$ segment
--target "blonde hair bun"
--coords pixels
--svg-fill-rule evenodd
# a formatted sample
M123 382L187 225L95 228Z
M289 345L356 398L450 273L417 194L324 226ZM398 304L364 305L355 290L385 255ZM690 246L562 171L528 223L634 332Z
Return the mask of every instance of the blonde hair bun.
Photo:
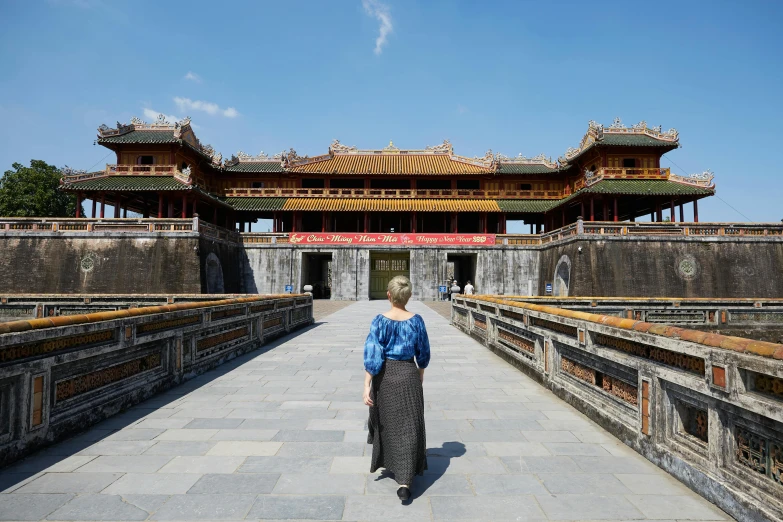
M400 306L405 306L411 297L412 291L412 287L409 278L399 275L390 280L387 286L387 290L391 296L392 304Z

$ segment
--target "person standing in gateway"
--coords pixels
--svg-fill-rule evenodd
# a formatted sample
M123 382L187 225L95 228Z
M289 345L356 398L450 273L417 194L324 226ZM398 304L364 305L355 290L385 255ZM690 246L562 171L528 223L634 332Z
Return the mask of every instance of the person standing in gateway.
M430 347L425 324L421 316L407 311L405 307L411 295L411 281L405 276L396 276L387 285L387 296L391 304L391 309L373 319L364 349L365 378L363 400L369 408L368 435L367 443L373 445L370 473L382 467L392 473L396 482L400 485L396 495L405 503L411 496L410 488L415 475L421 475L427 469L423 390L424 372L430 361Z
M466 285L464 289L465 294L468 295L473 295L474 293L474 286L472 285L470 280L468 280Z

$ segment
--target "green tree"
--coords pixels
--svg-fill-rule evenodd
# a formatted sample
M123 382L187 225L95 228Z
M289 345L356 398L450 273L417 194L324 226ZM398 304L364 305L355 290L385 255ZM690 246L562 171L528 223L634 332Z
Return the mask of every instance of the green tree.
M31 160L29 168L17 162L12 165L13 170L6 170L0 181L0 216L9 217L75 217L77 199L75 194L67 193L59 190L61 173L58 168L41 160ZM83 206L80 210L80 215L84 216Z

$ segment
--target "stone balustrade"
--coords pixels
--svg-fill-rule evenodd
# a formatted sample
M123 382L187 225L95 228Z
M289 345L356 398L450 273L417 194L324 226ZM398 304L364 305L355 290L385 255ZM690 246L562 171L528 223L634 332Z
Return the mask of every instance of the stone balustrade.
M311 296L297 295L249 296L207 301L195 301L13 321L0 324L0 465L4 465L40 447L70 435L241 354L259 347L271 339L311 324L313 320ZM134 296L135 302L144 297Z
M599 423L622 441L739 520L783 520L783 345L647 322L630 318L595 314L489 296L458 296L452 304L452 324L494 351Z

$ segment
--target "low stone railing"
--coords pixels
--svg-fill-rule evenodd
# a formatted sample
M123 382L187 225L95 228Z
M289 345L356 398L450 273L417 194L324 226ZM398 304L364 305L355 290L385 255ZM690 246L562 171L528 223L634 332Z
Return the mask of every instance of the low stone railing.
M25 233L52 232L61 232L65 233L74 232L137 232L144 233L197 232L206 237L234 242L241 242L241 237L239 233L204 221L197 216L193 218L44 218L0 218L0 232Z
M596 421L622 441L739 520L783 520L783 345L610 316L587 313L487 296L457 296L452 305L452 324L503 357Z
M225 197L284 197L307 198L362 198L366 199L383 198L405 199L410 198L505 199L562 199L566 194L561 190L481 190L459 189L384 189L362 188L349 189L345 188L318 188L314 189L300 188L278 188L232 188L226 189Z
M256 296L155 306L0 323L0 467L35 449L68 436L243 353L257 348L269 340L312 323L312 298L307 295L278 295L274 296Z

